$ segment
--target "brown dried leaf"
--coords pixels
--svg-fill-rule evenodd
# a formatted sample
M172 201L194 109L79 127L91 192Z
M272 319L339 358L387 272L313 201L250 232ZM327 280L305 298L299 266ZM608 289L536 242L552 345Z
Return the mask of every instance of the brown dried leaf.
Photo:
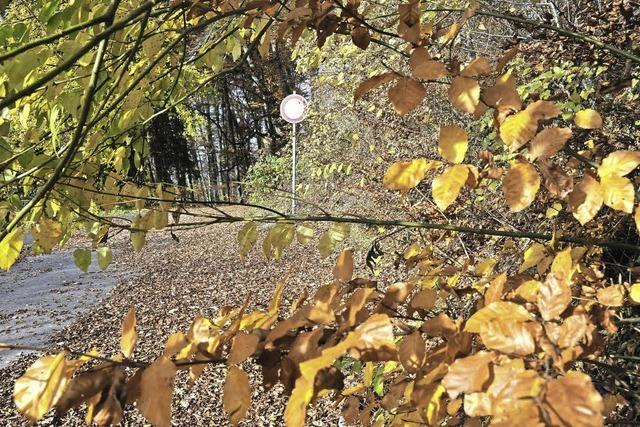
M560 315L570 304L572 297L571 289L566 279L561 275L550 273L547 276L545 281L540 288L538 293L537 304L538 308L543 319L547 321L557 319Z
M416 108L422 101L426 94L426 90L420 82L412 78L404 77L397 82L395 86L388 91L389 98L395 110L401 115L403 115Z
M141 372L139 384L137 388L138 395L136 404L138 411L144 416L147 421L158 427L169 427L171 424L171 407L172 397L176 367L170 359L164 356L162 356Z
M509 354L524 356L531 354L535 351L535 342L531 333L524 323L504 318L506 319L499 319L491 320L482 326L480 331L480 335L485 346L488 348Z
M399 351L400 361L407 372L414 373L418 371L422 366L424 362L426 351L426 346L425 342L418 331L414 331L413 333L405 337L400 344Z
M227 362L230 365L239 364L243 362L255 352L260 341L259 337L257 335L244 332L240 332L234 337Z
M527 208L534 201L541 182L540 177L533 165L523 160L513 162L503 181L503 189L506 202L511 212L519 212Z
M137 343L138 336L136 330L136 317L135 308L131 307L129 310L122 323L122 330L120 342L120 345L122 353L126 358L130 358L132 355L134 350Z
M443 378L442 383L447 390L447 392L452 399L456 399L460 393L469 393L483 391L485 390L491 377L490 364L495 360L495 356L492 352L481 351L473 355L454 361L449 368L448 372Z
M227 375L224 386L223 399L223 404L225 412L229 415L231 424L236 426L245 418L251 403L251 390L248 375L241 369L235 366L230 366Z
M453 81L448 91L448 97L453 106L462 111L473 115L480 102L480 87L477 81L474 79L466 77L458 76Z
M625 290L624 286L620 285L613 285L608 287L599 289L597 291L597 298L600 303L607 306L616 307L620 307L624 304Z
M395 80L399 76L393 72L389 72L380 75L374 76L360 83L354 92L354 101L356 101L371 91L391 81Z
M533 319L533 316L528 312L526 308L521 305L512 302L504 301L496 301L482 308L472 315L466 322L464 330L468 332L480 333L482 326L495 319L507 319L519 322L529 321Z
M566 143L572 136L572 132L570 128L546 128L541 131L535 136L531 142L529 152L529 156L532 161L536 159L543 159L554 155L563 148Z
M603 412L604 406L602 397L594 388L589 376L580 372L570 371L565 376L548 381L546 394L543 408L549 416L552 425L568 425L578 427L599 427L603 425Z

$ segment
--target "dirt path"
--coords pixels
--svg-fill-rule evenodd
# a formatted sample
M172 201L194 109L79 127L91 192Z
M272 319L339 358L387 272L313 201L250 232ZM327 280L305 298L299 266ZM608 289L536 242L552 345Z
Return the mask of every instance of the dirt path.
M314 288L330 279L333 261L321 259L315 247L308 248L295 245L277 262L267 262L256 247L243 263L239 260L236 238L239 225L220 225L178 233L179 242L174 241L167 233L149 233L146 247L139 253L124 252L118 259L120 271L130 271L132 276L123 278L95 307L81 315L50 339L49 344L67 345L74 349L88 350L95 347L104 355L113 356L118 350L120 322L131 305L137 309L139 341L135 357L141 360L158 355L166 338L172 333L179 330L186 332L192 319L199 315L213 318L223 305L241 305L248 295L252 296L250 305L257 308L267 306L277 280L288 278L283 304L292 301L305 288ZM215 426L228 425L222 406L222 386L224 379L224 367L208 367L202 377L193 385L189 385L184 373L179 374L174 395L174 426ZM282 418L285 401L279 386L267 392L261 388L259 368L248 361L245 367L253 378L253 405L245 425L250 426L283 425ZM0 372L0 419L3 425L27 425L16 412L11 399L13 383L35 359L33 355L20 358ZM337 425L335 411L325 402L310 411L309 425ZM83 412L70 414L62 420L54 421L51 417L41 421L38 425L83 425ZM127 411L124 425L143 425L143 420L133 411Z

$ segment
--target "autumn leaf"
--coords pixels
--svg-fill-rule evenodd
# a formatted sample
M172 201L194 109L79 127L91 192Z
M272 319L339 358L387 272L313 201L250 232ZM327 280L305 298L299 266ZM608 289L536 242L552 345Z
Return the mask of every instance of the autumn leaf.
M570 371L564 376L547 382L545 398L543 408L550 418L552 425L569 425L577 427L599 427L603 425L603 418L602 414L604 405L602 398L593 386L591 379L587 374L575 371Z
M456 399L459 394L483 391L487 387L491 377L490 364L496 359L493 353L485 351L481 351L473 355L456 360L452 363L442 381L442 385L446 388L448 394L452 399Z
M510 211L517 212L524 210L533 202L541 184L540 176L532 165L523 160L513 162L503 181L503 186L505 198Z
M493 86L489 87L483 87L482 92L482 100L490 106L503 111L520 111L522 108L522 102L517 91L517 83L514 73L508 72L499 77Z
M519 274L530 268L538 265L541 260L546 257L546 250L545 246L539 243L534 243L524 251L524 260L522 264L518 270Z
M563 148L566 143L572 136L572 132L570 128L546 128L539 132L533 139L530 144L529 157L532 161L536 159L543 159L554 155Z
M42 250L46 253L50 253L54 246L58 244L62 236L62 224L58 222L45 217L44 217L31 227L31 233L34 238Z
M630 286L629 291L629 297L631 301L637 304L640 304L640 283L635 283Z
M369 45L371 40L371 36L369 32L366 28L360 26L356 26L351 32L352 42L358 47L363 50L367 49Z
M411 68L413 77L417 79L432 80L447 76L449 74L444 64L438 61L432 60L425 47L418 47L413 51L409 61L410 68Z
M261 339L257 335L244 332L240 332L234 337L229 354L227 362L230 365L239 364L243 362L253 354L256 350Z
M635 197L635 193L633 183L627 178L613 175L602 177L600 185L603 203L613 209L632 214Z
M145 418L149 422L155 426L160 427L169 427L171 424L171 406L176 367L172 361L166 356L162 356L141 372L139 383L135 392L137 395L136 405L138 410Z
M477 81L475 79L459 76L452 81L448 91L448 97L453 106L462 111L470 114L474 113L480 102L480 87Z
M104 271L111 263L113 259L113 255L111 249L107 247L100 247L96 249L96 253L99 267L101 271Z
M368 93L385 84L396 79L399 76L393 72L389 72L380 75L374 76L360 83L354 92L354 102L361 98Z
M491 320L481 326L480 332L480 336L484 344L487 348L499 351L504 353L525 356L535 352L535 342L531 333L524 323L510 319L506 317Z
M239 424L241 420L245 418L251 403L251 390L248 375L241 369L235 366L230 366L224 386L223 401L224 410L230 417L231 424L235 426Z
M434 162L423 158L410 161L403 161L397 162L390 166L383 178L383 184L386 188L406 192L415 187L420 183L430 169L434 166Z
M543 319L547 321L557 319L560 315L567 308L570 303L572 298L571 289L563 275L559 275L550 273L540 288L538 293L537 304L538 308Z
M424 362L426 351L426 343L418 331L415 331L403 339L400 344L399 351L400 361L407 372L414 373L418 371L422 366Z
M303 362L299 366L301 375L296 381L285 411L285 419L287 427L304 427L307 406L314 396L314 383L316 374L333 363L349 349L356 350L360 354L366 351L375 351L395 346L393 339L393 330L388 316L384 314L375 314L349 334L339 343L331 347L324 348L319 356Z
M477 57L468 64L462 71L459 75L466 77L474 77L491 74L491 66L488 60L484 57Z
M598 302L604 305L614 307L620 307L624 304L625 291L624 286L620 285L613 285L608 287L598 289L596 294Z
M509 49L503 53L501 57L498 61L495 68L497 72L502 72L502 71L506 65L507 64L519 53L519 49L514 47L514 48Z
M79 249L74 250L73 254L75 265L82 271L86 273L91 262L91 250L85 249L77 248Z
M613 176L621 177L626 175L633 171L640 163L640 151L627 151L623 150L613 152L603 159L601 164L598 168L598 175L602 178Z
M441 175L434 178L432 182L432 195L437 206L444 212L458 196L468 177L469 171L466 165L458 164L447 168Z
M602 127L603 122L602 118L598 112L592 109L586 109L580 111L576 113L574 120L575 124L579 127L585 129L597 129Z
M354 269L354 261L352 251L348 250L344 250L339 255L333 272L335 279L347 283L352 278Z
M136 330L136 317L135 308L131 307L123 320L122 325L122 329L120 343L121 350L123 355L127 358L131 357L137 343L138 337Z
M499 130L501 139L510 151L515 152L530 141L536 134L538 123L528 110L524 110L508 117L500 126Z
M13 395L14 401L18 411L33 421L40 420L56 403L60 399L69 380L70 375L66 368L65 360L66 352L61 352L54 356L45 356L40 358L19 378L15 382Z
M253 221L249 221L242 226L239 231L237 237L239 248L239 254L241 259L243 260L256 243L258 236L257 228L257 224Z
M23 246L23 232L21 228L16 228L7 234L0 242L0 267L7 272L15 262L20 254Z
M441 156L453 163L461 163L464 159L468 146L467 132L462 128L455 126L444 126L440 128L440 134L438 146L438 150Z
M426 94L426 90L420 82L414 79L405 77L400 79L388 92L389 98L394 108L400 115L404 115L418 106L422 101Z
M589 175L585 174L582 180L574 188L573 192L568 195L568 206L574 217L583 225L592 220L601 208L603 203L602 190L599 182Z
M482 308L475 313L466 321L464 329L466 332L480 333L483 325L493 320L500 319L507 319L519 322L524 322L533 319L532 315L522 305L506 301L496 301Z

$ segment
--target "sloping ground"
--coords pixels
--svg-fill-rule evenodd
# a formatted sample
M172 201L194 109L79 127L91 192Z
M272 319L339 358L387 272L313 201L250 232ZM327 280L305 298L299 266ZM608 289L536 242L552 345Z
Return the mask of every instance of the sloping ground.
M269 305L277 280L287 279L282 305L285 310L304 288L311 290L331 279L333 256L322 261L316 248L294 245L286 251L280 261L267 261L256 247L242 263L239 258L236 237L240 224L209 226L205 228L178 232L179 243L172 239L168 233L148 233L146 247L139 253L126 251L118 256L119 269L133 274L112 289L102 301L52 338L49 344L66 345L75 350L98 349L103 355L112 356L118 352L121 321L131 306L136 306L139 340L134 358L144 360L159 356L167 336L179 330L186 331L195 316L215 317L223 305L240 306L250 296L250 309ZM173 426L221 426L229 424L222 408L222 391L226 368L222 366L208 366L200 379L193 385L188 384L186 372L179 372L174 394L173 411ZM253 380L252 407L244 425L251 426L283 425L282 416L286 401L279 386L269 391L262 389L259 366L245 361L245 366ZM36 357L32 355L21 358L0 371L0 419L3 426L27 425L16 411L11 396L15 379L22 374ZM309 410L308 425L338 425L337 412L328 400ZM84 410L71 413L61 420L54 420L51 415L37 425L83 426ZM144 425L143 419L133 410L127 410L124 425Z

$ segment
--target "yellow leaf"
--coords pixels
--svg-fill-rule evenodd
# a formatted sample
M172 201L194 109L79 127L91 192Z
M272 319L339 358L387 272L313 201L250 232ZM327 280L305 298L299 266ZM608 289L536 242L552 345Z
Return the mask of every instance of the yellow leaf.
M420 183L428 171L433 167L434 163L433 161L421 158L410 161L402 161L392 164L387 171L383 179L383 184L386 188L406 192L415 187Z
M426 90L420 82L411 78L406 78L406 77L399 80L388 92L389 98L395 110L401 115L403 115L416 108L422 101L426 94Z
M534 119L529 110L524 110L508 117L500 126L500 137L509 150L513 152L517 150L531 140L536 134L538 126L538 122Z
M248 375L241 369L235 366L230 366L224 386L223 401L224 410L230 417L231 424L235 426L239 424L242 419L246 416L251 402L251 390Z
M519 268L518 272L521 273L529 268L536 266L546 255L546 250L544 245L536 243L527 248L524 254L524 260L523 264Z
M498 319L509 319L515 321L522 322L532 320L532 315L528 312L526 308L516 303L504 301L495 301L482 308L472 315L466 322L464 329L466 332L480 333L482 326L491 320Z
M128 312L123 321L122 326L122 330L120 342L121 349L122 353L126 358L130 358L135 348L138 338L136 330L136 317L135 308L131 307Z
M462 111L473 114L478 106L480 101L480 87L477 81L471 78L458 76L453 81L448 91L448 97L453 106Z
M573 271L573 262L571 254L571 248L567 247L562 251L557 254L554 259L551 268L551 273L558 274L564 274L567 278L571 278Z
M524 210L533 202L540 186L541 180L539 175L534 167L528 162L522 160L513 162L503 181L503 186L506 202L511 212L518 212Z
M583 225L593 219L602 206L603 202L601 184L589 175L584 175L582 181L574 187L574 191L568 195L568 206L574 217Z
M546 392L542 408L549 416L551 425L564 425L594 427L603 425L603 413L604 406L603 399L593 386L591 379L587 374L575 371L569 371L565 376L549 380L546 386Z
M629 297L634 303L639 304L640 304L640 283L636 283L632 285L631 285L629 289Z
M535 348L535 341L530 331L524 323L505 317L490 320L482 325L480 331L480 335L484 344L487 348L496 350L504 353L525 356L534 352Z
M601 186L602 196L604 204L614 209L627 213L632 213L633 209L635 194L632 182L627 177L613 176L607 176L602 178L601 179Z
M238 233L237 240L238 240L240 257L243 260L256 243L258 237L257 224L251 221L244 224Z
M440 135L438 147L438 150L441 156L453 163L460 163L463 161L468 148L468 139L467 132L462 128L455 126L446 126L440 128Z
M69 380L65 362L65 352L61 352L55 356L44 356L39 359L19 378L15 382L13 395L14 401L18 411L33 421L41 419L56 403L60 399Z
M313 238L314 234L314 230L309 226L304 224L300 224L296 229L296 238L299 243L303 245L309 244Z
M596 111L592 109L586 109L580 111L576 113L574 120L576 125L581 128L586 129L596 129L602 127L603 121L601 115Z
M16 228L5 236L0 243L0 266L3 270L8 271L18 258L23 246L23 232L20 228Z
M352 278L354 269L354 261L352 252L349 250L343 250L338 257L333 273L335 278L340 281L344 282L348 282Z
M432 184L432 195L437 206L443 211L457 198L467 179L469 171L466 165L458 164L448 168L440 175L434 178Z
M39 222L31 227L31 234L45 253L50 253L54 246L58 244L62 236L62 226L59 222L43 217Z
M602 178L610 176L616 176L621 177L626 175L633 171L640 163L640 151L632 151L620 150L622 151L617 151L610 154L605 158L603 160L601 164L598 168L598 175Z

